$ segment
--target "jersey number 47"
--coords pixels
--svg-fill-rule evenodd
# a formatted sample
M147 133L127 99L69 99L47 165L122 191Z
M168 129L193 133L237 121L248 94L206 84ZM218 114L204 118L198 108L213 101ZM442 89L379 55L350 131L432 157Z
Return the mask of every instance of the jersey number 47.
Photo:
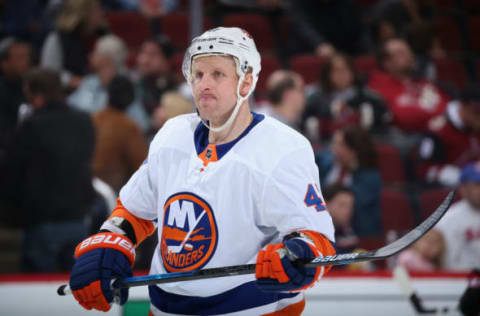
M309 184L307 190L304 201L307 206L309 207L314 206L317 212L324 211L326 210L326 206L322 198L321 199L321 194L319 194L317 189L315 185Z

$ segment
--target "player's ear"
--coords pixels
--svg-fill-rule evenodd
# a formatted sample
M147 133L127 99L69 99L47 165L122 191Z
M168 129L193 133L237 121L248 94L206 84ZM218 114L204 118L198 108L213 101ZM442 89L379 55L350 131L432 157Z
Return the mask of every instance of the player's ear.
M240 95L243 97L244 96L249 92L252 87L253 83L253 76L251 72L248 72L245 76L243 81L241 85L240 91Z

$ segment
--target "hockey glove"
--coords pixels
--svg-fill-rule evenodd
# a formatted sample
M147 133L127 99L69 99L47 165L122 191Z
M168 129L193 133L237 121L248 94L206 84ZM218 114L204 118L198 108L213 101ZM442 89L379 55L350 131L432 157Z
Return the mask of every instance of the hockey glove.
M122 306L128 298L128 288L123 288L119 290L112 290L112 280L132 276L132 269L135 258L135 249L133 244L127 237L115 233L103 232L92 236L84 240L76 247L75 254L76 261L72 269L70 280L70 287L75 298L81 306L89 310L93 308L105 312L109 310L114 297L119 297L119 302Z
M257 257L256 270L257 286L262 290L266 292L282 292L286 291L293 292L299 291L313 286L314 282L322 276L324 272L324 268L306 268L295 264L294 261L298 259L310 259L316 256L320 255L319 251L312 245L300 238L293 238L285 241L284 243L267 245L266 249L260 251Z

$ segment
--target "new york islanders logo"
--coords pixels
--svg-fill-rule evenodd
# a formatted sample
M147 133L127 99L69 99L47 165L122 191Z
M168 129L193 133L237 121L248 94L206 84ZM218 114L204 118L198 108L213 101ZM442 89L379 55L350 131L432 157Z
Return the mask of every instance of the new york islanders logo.
M218 232L213 212L209 204L198 196L192 193L182 192L170 196L165 203L162 234L160 247L163 263L168 272L176 272L196 270L202 267L209 261L216 249L218 238Z

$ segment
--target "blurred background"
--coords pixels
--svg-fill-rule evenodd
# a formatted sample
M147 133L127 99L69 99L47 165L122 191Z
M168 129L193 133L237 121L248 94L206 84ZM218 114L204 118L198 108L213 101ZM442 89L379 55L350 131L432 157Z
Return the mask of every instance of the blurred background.
M68 272L73 262L73 247L86 236L96 231L114 207L119 190L146 157L149 142L166 120L177 115L193 112L192 96L181 72L182 55L193 37L215 26L238 26L252 35L262 56L260 78L250 103L254 111L275 117L303 134L311 141L319 168L323 194L335 224L338 253L377 248L400 237L430 215L453 187L459 186L452 215L407 251L388 260L336 268L339 272L389 270L399 264L414 272L457 271L465 274L480 265L480 150L480 1L474 0L191 0L2 0L0 4L0 219L0 274ZM156 239L152 237L139 247L136 267L141 271L148 269Z

